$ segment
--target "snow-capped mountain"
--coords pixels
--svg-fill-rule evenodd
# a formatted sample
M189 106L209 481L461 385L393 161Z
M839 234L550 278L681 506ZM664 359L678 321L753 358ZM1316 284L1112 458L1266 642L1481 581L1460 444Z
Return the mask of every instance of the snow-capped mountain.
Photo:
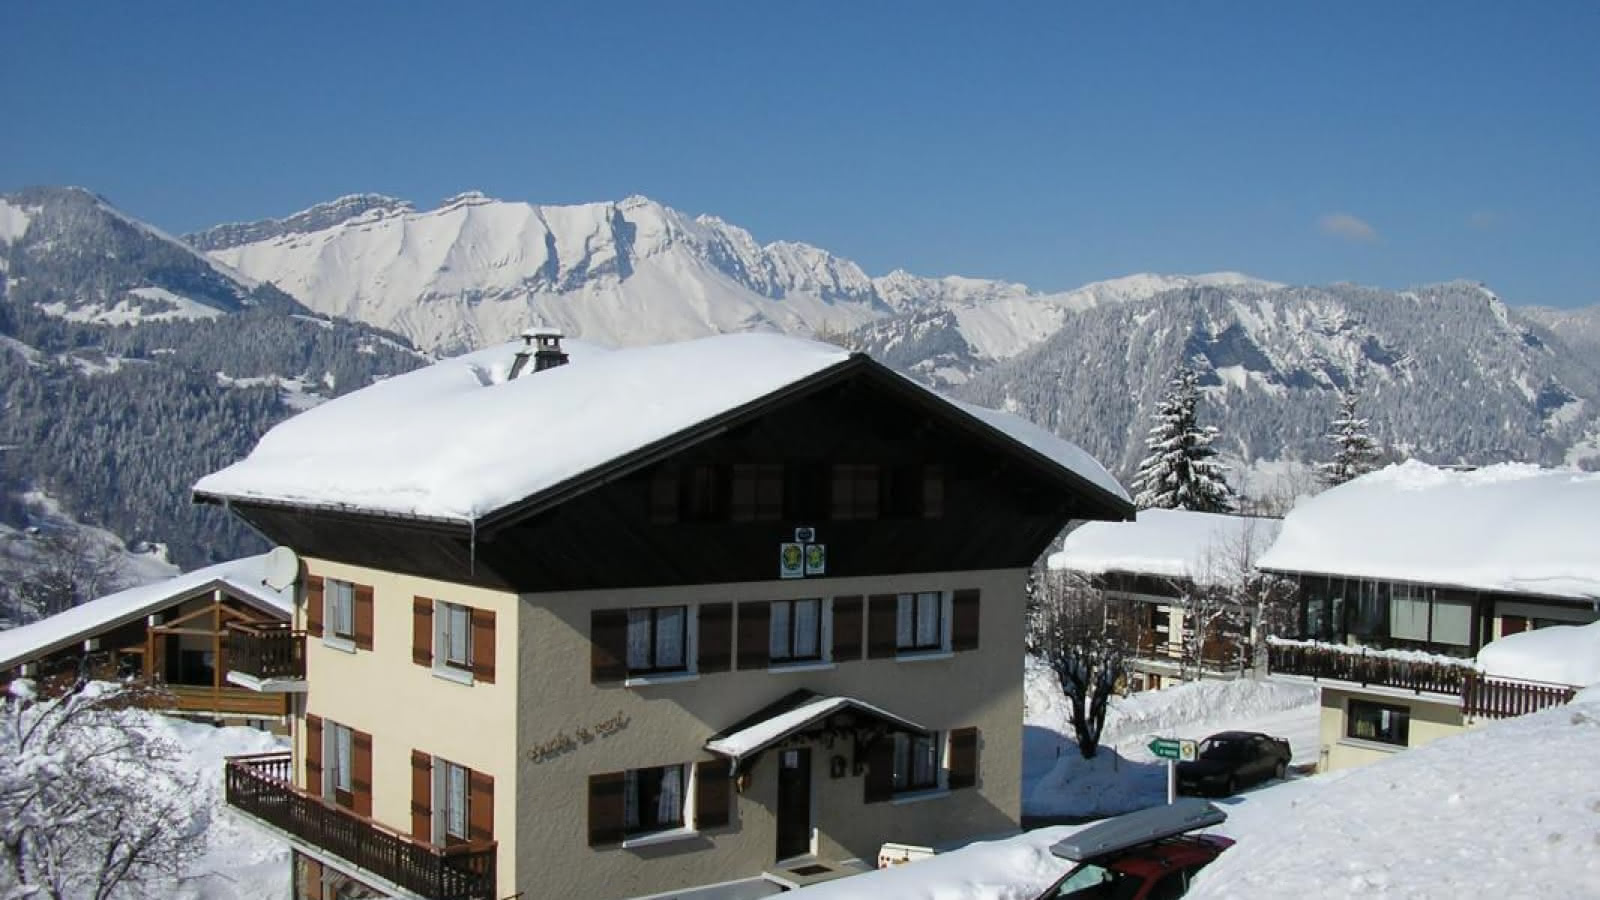
M1201 419L1222 429L1218 448L1238 459L1327 458L1325 435L1339 388L1360 380L1360 415L1372 418L1374 435L1392 454L1448 463L1485 463L1510 459L1576 463L1569 452L1600 424L1600 367L1590 355L1574 351L1547 328L1522 317L1477 283L1455 282L1398 292L1347 285L1323 287L1196 286L1081 312L1042 344L982 372L955 391L968 400L1011 409L1076 441L1121 475L1131 474L1141 456L1152 409L1180 359L1199 368L1204 391Z
M642 197L577 206L538 206L467 193L422 213L402 201L371 195L351 196L280 220L216 227L189 237L216 259L284 290L311 308L397 330L422 346L445 350L475 347L513 336L532 323L552 324L591 341L620 345L650 343L731 331L772 330L801 334L838 333L877 322L954 311L956 327L979 365L1009 357L1054 332L1069 312L1196 284L1267 284L1232 273L1208 276L1133 276L1051 295L1011 282L957 277L927 278L900 271L872 279L855 263L808 244L784 241L761 244L747 231L713 216L692 217Z

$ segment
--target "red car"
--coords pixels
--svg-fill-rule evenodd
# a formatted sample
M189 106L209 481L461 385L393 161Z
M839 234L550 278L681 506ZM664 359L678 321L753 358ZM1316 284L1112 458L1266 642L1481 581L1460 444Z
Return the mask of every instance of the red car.
M1191 835L1186 832L1222 823L1227 815L1206 801L1185 798L1170 806L1155 807L1096 823L1051 846L1052 854L1077 864L1039 896L1038 900L1173 900L1186 894L1194 875L1234 843L1231 839L1216 835Z

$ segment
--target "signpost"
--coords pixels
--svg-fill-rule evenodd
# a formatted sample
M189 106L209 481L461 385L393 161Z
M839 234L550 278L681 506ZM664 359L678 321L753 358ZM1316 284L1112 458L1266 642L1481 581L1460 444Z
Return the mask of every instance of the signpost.
M1185 762L1194 761L1197 756L1197 743L1192 740L1185 740L1174 738L1155 738L1147 745L1150 752L1157 757L1167 760L1168 781L1167 801L1170 806L1176 801L1176 765L1180 760Z

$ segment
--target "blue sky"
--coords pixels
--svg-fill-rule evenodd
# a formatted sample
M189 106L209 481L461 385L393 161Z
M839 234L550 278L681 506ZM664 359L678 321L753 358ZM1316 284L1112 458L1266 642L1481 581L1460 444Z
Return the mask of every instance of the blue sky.
M586 202L642 193L685 211L715 213L766 240L799 239L854 259L875 275L893 269L1009 278L1050 290L1137 271L1186 272L1232 269L1299 284L1350 281L1396 286L1461 277L1485 281L1512 303L1600 304L1600 3L1051 3L1047 4L765 3L450 4L446 3L17 3L6 6L0 191L32 184L80 183L169 231L288 213L344 193L376 190L428 206L466 188L534 202Z

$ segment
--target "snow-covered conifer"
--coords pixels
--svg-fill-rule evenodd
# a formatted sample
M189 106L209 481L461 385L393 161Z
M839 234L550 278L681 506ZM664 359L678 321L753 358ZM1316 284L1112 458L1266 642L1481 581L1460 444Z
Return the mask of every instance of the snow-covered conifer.
M1215 427L1199 425L1197 421L1198 376L1187 366L1180 368L1169 384L1169 391L1158 403L1146 445L1149 453L1141 463L1133 484L1138 508L1166 508L1218 513L1233 512L1236 507L1236 499L1224 476L1225 467L1216 460L1216 452L1211 446L1217 435Z
M1359 390L1353 385L1339 392L1339 410L1326 437L1335 447L1335 457L1329 462L1318 464L1319 473L1328 486L1337 486L1378 468L1379 451L1376 443L1369 433L1370 420L1356 416L1356 407L1359 396Z

